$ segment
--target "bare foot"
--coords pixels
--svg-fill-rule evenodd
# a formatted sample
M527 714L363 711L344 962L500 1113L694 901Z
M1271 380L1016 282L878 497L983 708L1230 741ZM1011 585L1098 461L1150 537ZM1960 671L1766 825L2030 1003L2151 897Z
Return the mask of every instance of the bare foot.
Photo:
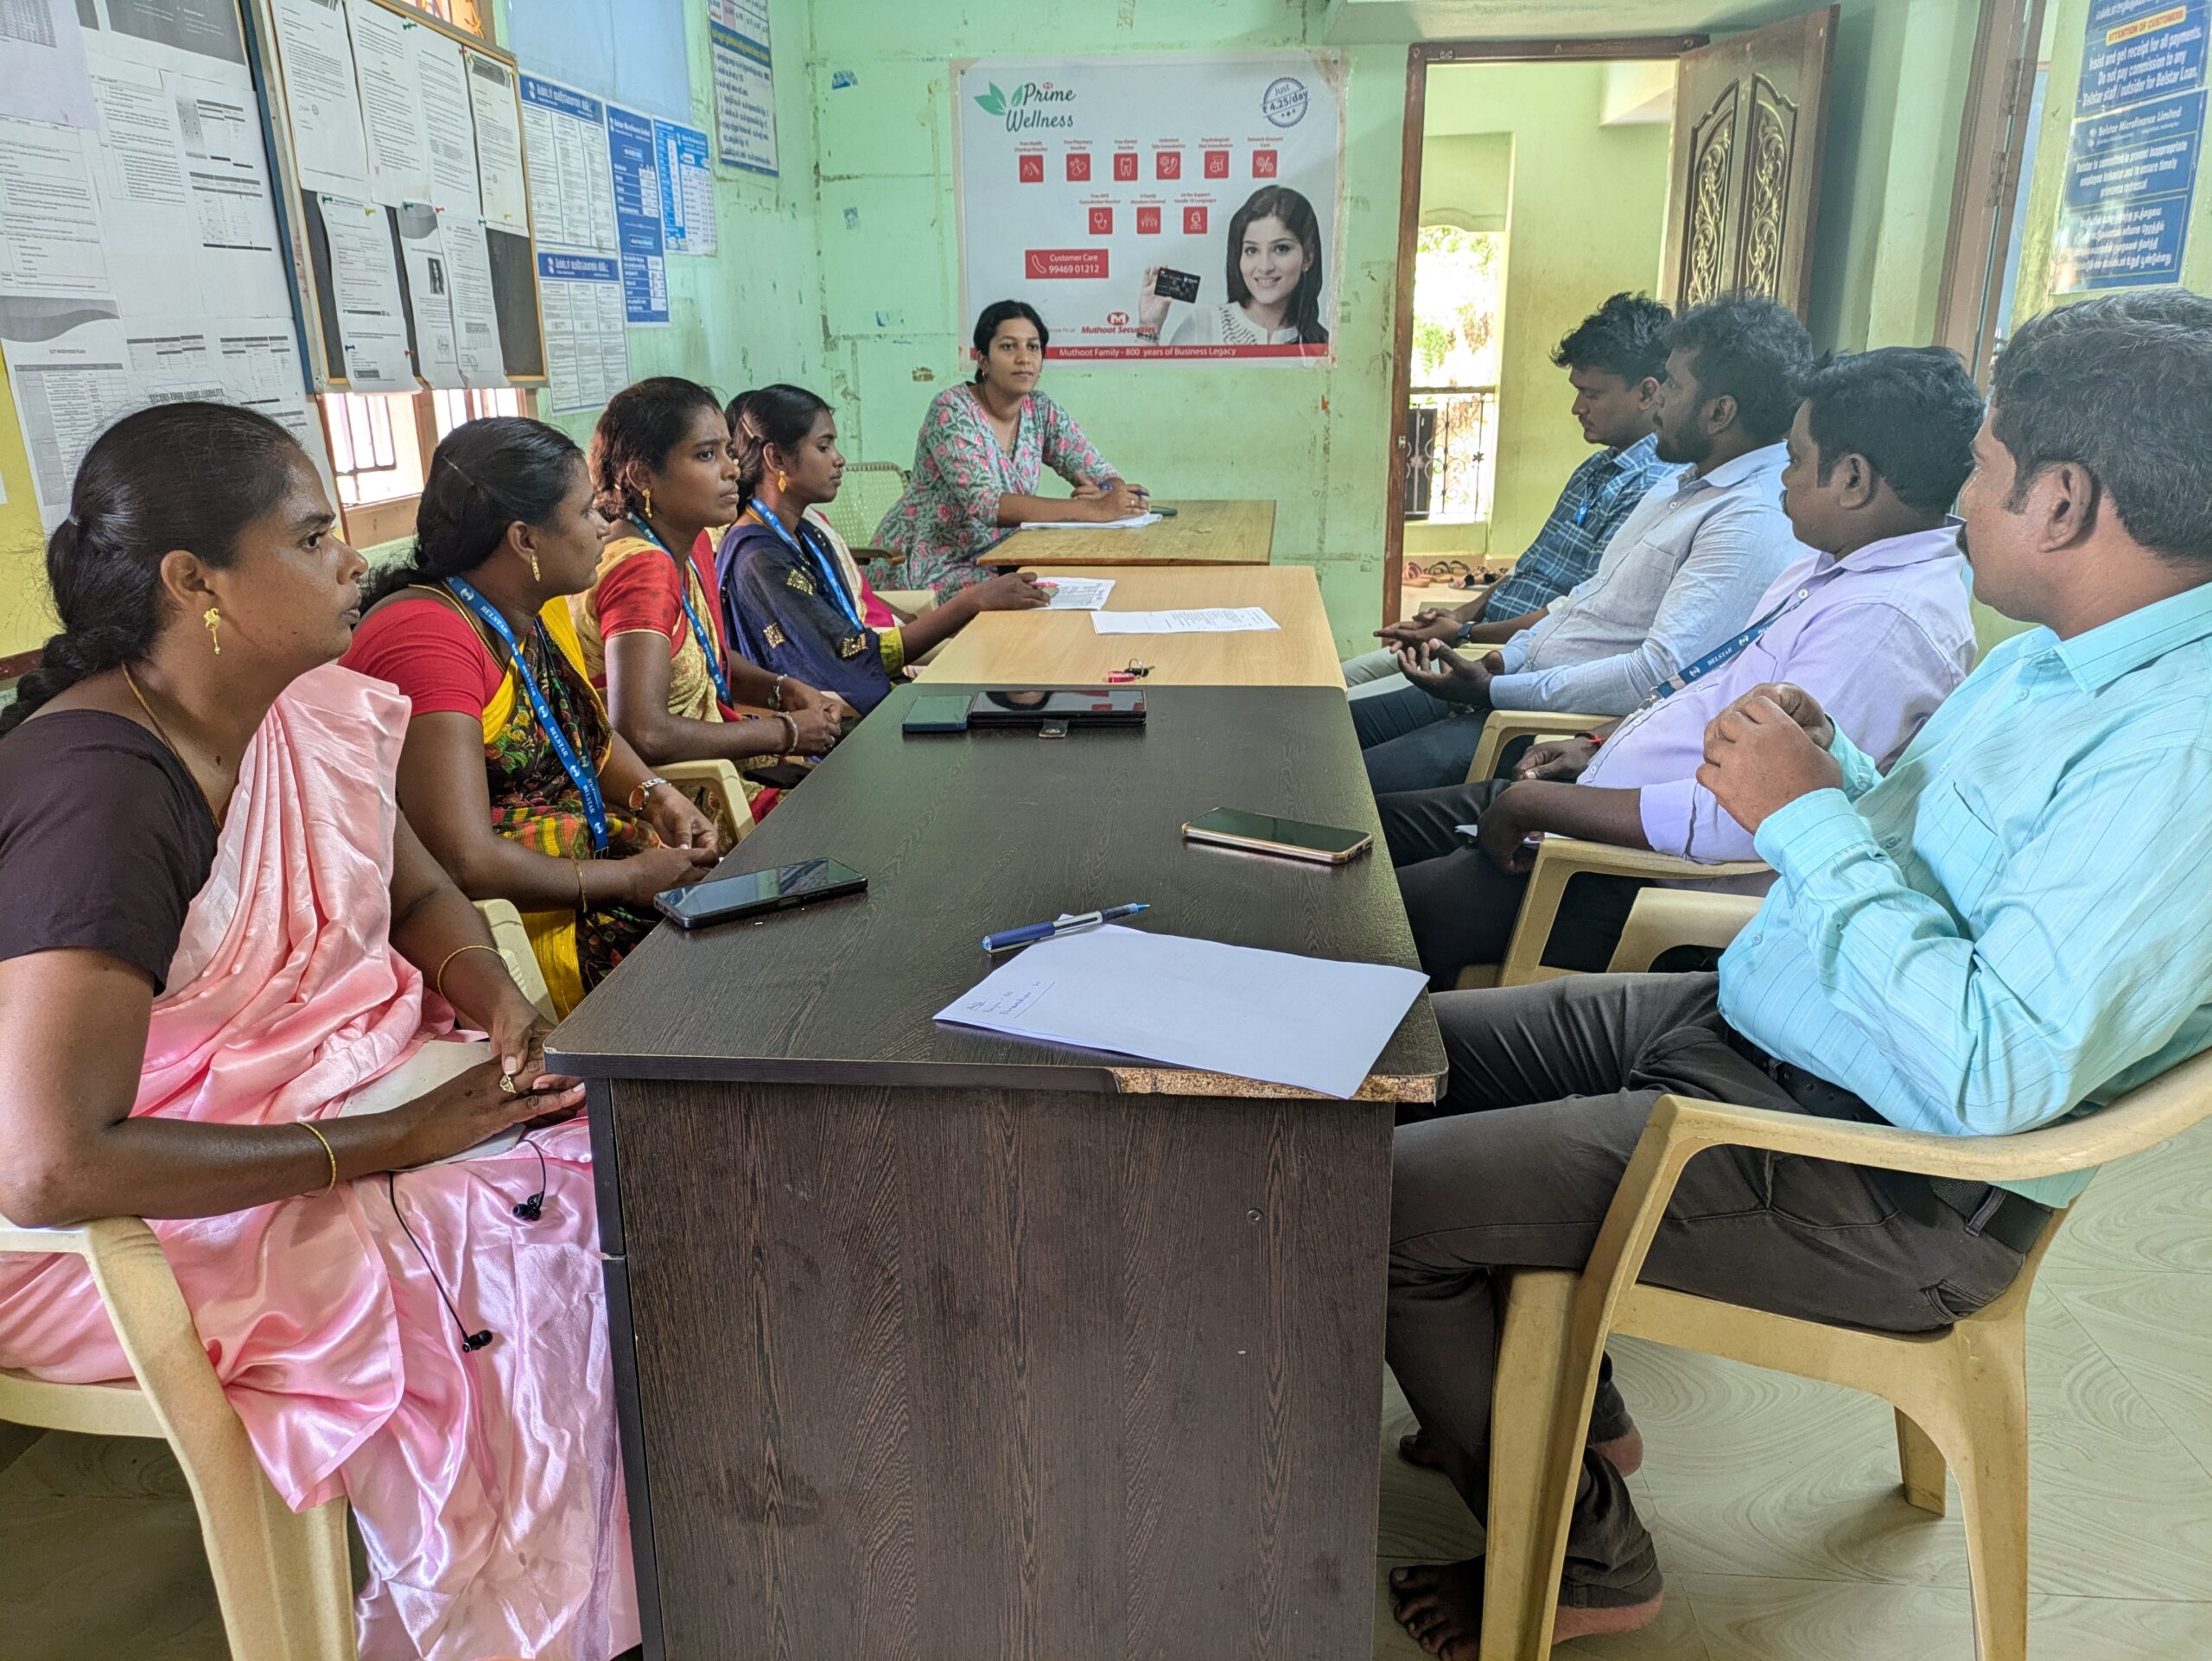
M1644 1441L1640 1431L1632 1426L1624 1435L1591 1445L1625 1478L1636 1473L1644 1461ZM1398 1450L1402 1459L1420 1467L1442 1470L1442 1460L1423 1432L1418 1430L1402 1436Z
M1483 1599L1484 1563L1479 1558L1440 1565L1420 1565L1392 1570L1389 1579L1394 1616L1425 1652L1443 1661L1475 1661L1479 1645ZM1562 1605L1556 1611L1552 1641L1555 1645L1586 1636L1628 1632L1650 1624L1661 1612L1662 1595L1656 1595L1642 1603L1613 1608L1588 1608Z

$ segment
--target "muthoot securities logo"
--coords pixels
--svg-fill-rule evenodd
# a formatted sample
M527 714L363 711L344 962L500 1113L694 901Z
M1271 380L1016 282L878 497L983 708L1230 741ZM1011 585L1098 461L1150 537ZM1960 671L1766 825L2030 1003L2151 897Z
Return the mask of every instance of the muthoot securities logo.
M990 114L1003 117L1008 133L1045 129L1071 128L1076 124L1073 115L1058 107L1073 104L1077 94L1072 88L1037 82L1021 82L1009 93L993 82L987 92L974 98L978 105Z

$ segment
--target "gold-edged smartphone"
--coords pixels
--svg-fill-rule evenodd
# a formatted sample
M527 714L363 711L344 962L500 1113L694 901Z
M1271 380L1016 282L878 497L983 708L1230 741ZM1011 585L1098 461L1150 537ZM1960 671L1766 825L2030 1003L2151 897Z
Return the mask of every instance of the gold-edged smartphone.
M1185 840L1332 864L1343 864L1370 849L1372 838L1369 833L1226 808L1218 808L1182 825Z

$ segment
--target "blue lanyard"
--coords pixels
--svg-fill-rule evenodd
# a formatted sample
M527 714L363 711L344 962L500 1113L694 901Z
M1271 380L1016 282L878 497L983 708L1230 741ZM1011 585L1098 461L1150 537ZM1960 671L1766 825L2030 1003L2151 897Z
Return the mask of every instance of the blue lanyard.
M677 569L679 598L695 639L705 658L714 685L723 706L735 704L721 653L713 634L694 605L690 592L693 567L675 554L643 519L632 519L648 539L671 558Z
M458 576L447 578L445 585L498 634L510 650L512 665L534 715L582 799L594 852L604 853L608 846L608 821L596 772L581 760L573 743L556 719L516 638L505 619L472 585ZM544 639L543 622L535 625L541 640Z
M1807 597L1807 590L1799 590L1737 635L1660 683L1645 699L1644 707L1650 707L1727 664L1754 643L1778 617Z
M814 567L826 584L842 612L855 628L866 633L866 626L857 607L844 588L842 578L830 569L830 563L810 539L796 538L779 521L755 496L749 505L756 518Z

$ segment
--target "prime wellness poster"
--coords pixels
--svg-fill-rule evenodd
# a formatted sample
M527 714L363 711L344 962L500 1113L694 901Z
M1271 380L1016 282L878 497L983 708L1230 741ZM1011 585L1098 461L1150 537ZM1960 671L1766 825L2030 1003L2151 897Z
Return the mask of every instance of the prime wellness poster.
M985 305L1003 298L1025 299L1046 320L1053 357L1076 360L1332 362L1340 270L1344 56L1337 52L1300 51L1219 56L974 60L955 67L963 329Z

